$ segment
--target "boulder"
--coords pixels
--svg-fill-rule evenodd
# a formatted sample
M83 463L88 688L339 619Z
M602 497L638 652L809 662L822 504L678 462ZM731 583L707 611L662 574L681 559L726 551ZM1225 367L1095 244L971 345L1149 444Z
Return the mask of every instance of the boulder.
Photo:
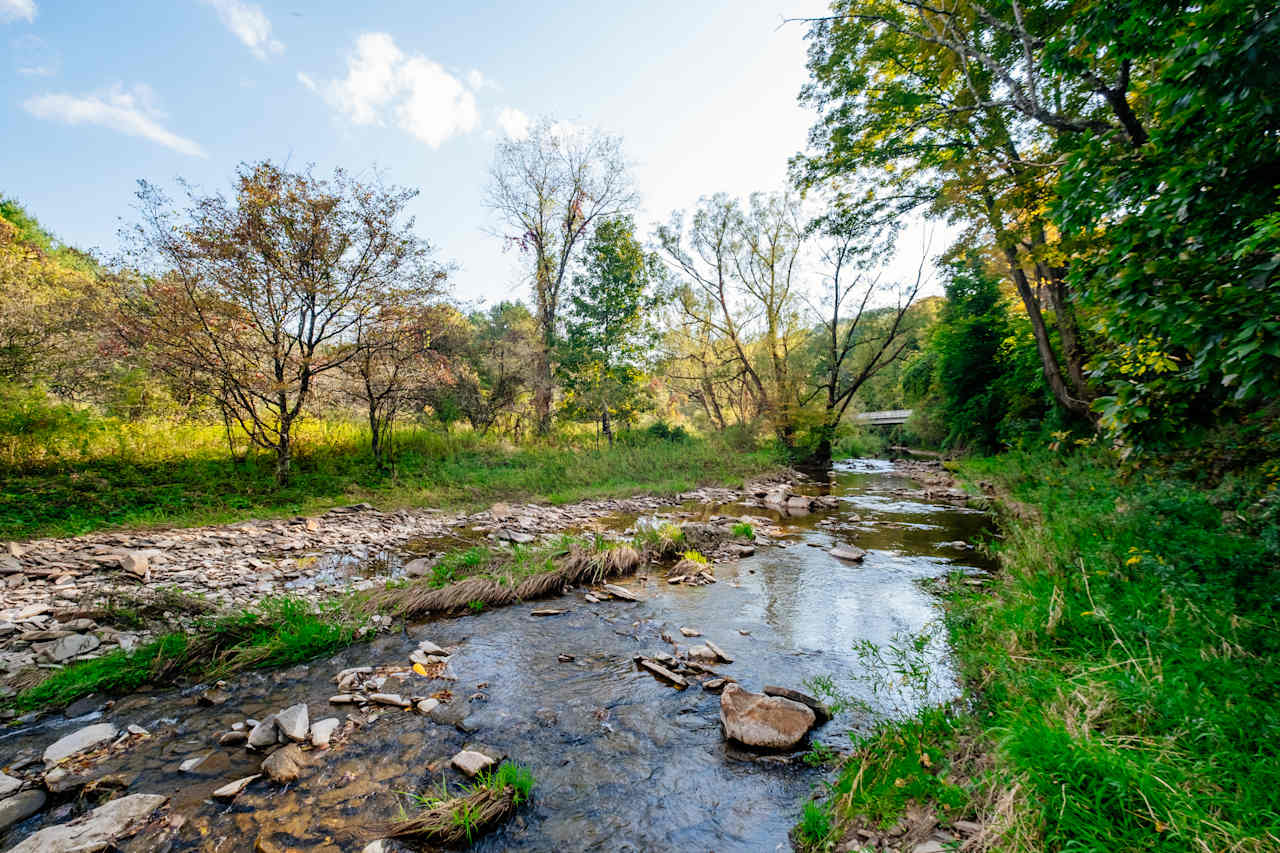
M116 842L137 832L154 812L166 803L168 797L156 794L133 794L105 803L87 814L67 823L44 828L10 849L9 853L86 853L115 847Z
M0 801L0 830L5 829L13 824L23 820L40 810L45 804L47 796L44 790L38 789L28 789Z
M791 749L802 740L815 723L815 714L809 707L788 699L752 693L733 683L725 684L721 697L721 719L727 737L748 746L775 749Z
M43 755L43 760L46 765L52 765L72 755L113 739L117 736L118 731L114 725L109 723L100 723L82 728L57 740L46 749Z
M784 698L805 705L814 712L818 725L824 724L832 719L831 711L826 705L817 699L802 692L783 687L771 685L765 685L761 691L766 695Z
M342 722L337 718L327 718L312 723L310 730L310 738L313 746L322 749L328 748L331 738Z
M766 506L781 508L786 508L790 494L788 489L784 487L780 487L769 490L764 497L764 502Z
M848 561L859 562L863 560L866 555L866 551L855 546L843 543L839 543L828 551L830 554L839 559Z
M130 573L140 577L144 577L148 574L149 566L149 555L144 552L127 552L120 556L119 561L121 568Z
M440 704L439 700L433 697L418 700L416 704L416 708L418 712L424 715L428 715L437 708Z
M262 771L275 782L282 784L288 784L296 781L299 777L301 770L305 765L306 761L305 757L297 744L291 743L270 754L263 762L261 766Z
M234 730L223 734L219 739L218 744L226 746L239 746L244 745L248 742L249 733L242 730Z
M308 736L310 728L308 708L306 703L298 703L278 713L275 718L275 723L279 730L286 738L295 742L303 742Z
M640 597L626 588L613 584L603 584L601 588L612 596L619 599L632 602L637 602L642 601Z
M417 650L426 655L447 657L448 653L445 649L441 647L429 640L421 640L418 645Z

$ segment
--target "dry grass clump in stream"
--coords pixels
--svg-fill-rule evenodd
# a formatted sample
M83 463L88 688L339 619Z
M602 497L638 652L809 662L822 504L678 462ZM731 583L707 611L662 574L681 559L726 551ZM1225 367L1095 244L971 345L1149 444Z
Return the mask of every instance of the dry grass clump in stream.
M377 836L392 838L405 838L436 845L455 846L465 843L469 844L513 815L518 807L531 797L534 781L531 771L519 765L504 762L495 772L481 775L478 782L459 796L449 796L446 790L443 796L418 795L413 798L424 807L417 815L371 829Z
M593 583L632 574L649 558L649 553L630 544L597 538L588 540L563 537L552 544L536 548L517 546L508 552L474 548L441 556L431 575L406 585L377 592L365 599L361 606L368 613L389 612L406 619L421 618L430 614L500 606L560 594L570 585ZM455 580L462 568L469 569L471 576Z

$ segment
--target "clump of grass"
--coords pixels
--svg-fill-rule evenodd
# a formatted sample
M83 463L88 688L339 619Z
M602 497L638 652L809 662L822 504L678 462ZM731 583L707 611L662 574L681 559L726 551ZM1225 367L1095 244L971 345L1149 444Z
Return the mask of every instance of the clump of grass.
M531 770L525 766L505 760L494 772L481 775L481 781L486 787L496 791L512 790L515 804L520 805L531 797L535 781Z
M706 565L708 564L708 559L701 553L695 550L688 550L683 553L682 559L685 560Z
M478 569L488 566L494 557L484 546L474 546L469 548L449 552L441 556L432 567L429 583L433 588L441 588L462 578L474 574Z
M634 546L640 550L652 553L660 559L669 559L678 556L685 547L685 535L683 529L678 525L667 522L655 528L643 528L638 531L633 541Z
M13 706L22 710L57 708L95 692L108 694L130 692L152 684L165 684L184 677L200 680L216 679L253 668L289 665L328 654L353 642L364 622L339 602L316 605L300 599L282 597L265 600L252 610L243 613L198 617L189 632L167 634L131 652L117 651L92 660L72 663L13 698Z
M826 811L813 801L808 801L804 807L800 824L797 828L797 832L802 842L806 844L816 846L825 840L831 831L831 824L830 819Z
M480 776L477 782L456 796L449 796L447 789L442 789L441 795L416 795L412 798L424 807L419 814L373 829L374 833L385 837L410 838L423 843L448 846L474 842L476 838L512 816L518 807L530 798L534 784L533 773L520 765L504 762L497 770Z
M744 522L733 524L731 531L732 535L736 538L740 538L754 541L756 537L752 525Z

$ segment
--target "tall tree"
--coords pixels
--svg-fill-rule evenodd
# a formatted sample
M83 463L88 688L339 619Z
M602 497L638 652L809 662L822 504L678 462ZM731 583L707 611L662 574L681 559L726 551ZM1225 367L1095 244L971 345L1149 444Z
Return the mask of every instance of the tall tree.
M162 369L201 378L204 387L249 442L274 454L276 482L287 482L292 458L294 430L319 377L342 366L357 353L355 331L390 295L407 285L434 280L428 249L416 235L403 209L416 192L357 180L340 169L328 180L306 171L293 173L266 161L239 167L233 196L201 195L187 188L188 206L179 212L158 187L142 182L138 195L143 218L133 231L133 266L139 273L126 279L127 334L135 344L160 351Z
M579 248L599 221L631 211L637 202L619 139L594 130L542 120L523 138L503 140L497 148L488 191L488 203L509 230L504 236L531 259L529 274L541 344L534 360L534 400L538 433L550 432L554 381L553 359L565 284Z
M628 216L602 220L585 247L582 272L574 276L569 294L569 309L561 348L560 371L571 408L581 415L589 413L599 419L600 427L611 445L614 437L612 422L620 413L626 415L636 408L642 371L655 338L649 316L658 303L654 289L664 272L656 255L647 254L635 238L633 221Z
M684 215L678 212L658 232L658 239L669 266L683 287L677 299L689 322L709 332L731 355L737 370L780 442L791 447L804 376L793 370L792 351L804 334L799 312L800 256L806 239L797 200L788 194L752 194L745 210L739 202L722 194L701 199L686 228Z

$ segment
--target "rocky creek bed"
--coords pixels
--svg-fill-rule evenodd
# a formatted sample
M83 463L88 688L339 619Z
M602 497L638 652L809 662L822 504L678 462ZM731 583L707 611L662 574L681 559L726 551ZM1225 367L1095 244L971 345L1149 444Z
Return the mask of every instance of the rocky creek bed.
M965 503L936 466L859 461L838 465L831 482L793 489L705 490L670 500L646 498L553 508L500 506L466 518L427 513L383 515L363 508L307 520L40 543L18 548L21 571L59 559L72 578L38 575L5 591L45 584L43 622L22 622L18 610L39 605L8 599L10 654L40 655L35 643L99 634L58 620L80 603L54 587L151 578L150 583L199 583L235 602L267 591L379 582L442 538L518 540L572 527L619 532L651 519L718 524L748 518L762 536L760 547L722 548L706 570L715 583L667 583L698 568L650 565L608 589L580 587L562 596L399 629L305 666L239 675L223 684L78 703L68 711L12 726L0 740L0 850L58 850L55 833L87 819L123 850L361 851L377 841L377 828L415 811L409 792L465 784L478 763L510 757L531 770L537 782L532 802L476 844L477 849L759 850L789 847L788 832L822 773L799 759L813 739L841 749L850 733L922 701L943 701L956 693L943 641L931 648L935 687L928 697L872 690L854 646L864 640L883 645L936 621L938 606L918 581L989 565L970 545L986 531L987 517ZM727 717L768 684L797 691L819 676L866 701L869 711L841 713L825 724L803 705L783 706L800 737L790 748L754 751L724 736L748 731ZM67 634L15 648L15 638L41 630ZM125 563L144 546L165 548L140 568ZM235 553L219 574L203 568Z

